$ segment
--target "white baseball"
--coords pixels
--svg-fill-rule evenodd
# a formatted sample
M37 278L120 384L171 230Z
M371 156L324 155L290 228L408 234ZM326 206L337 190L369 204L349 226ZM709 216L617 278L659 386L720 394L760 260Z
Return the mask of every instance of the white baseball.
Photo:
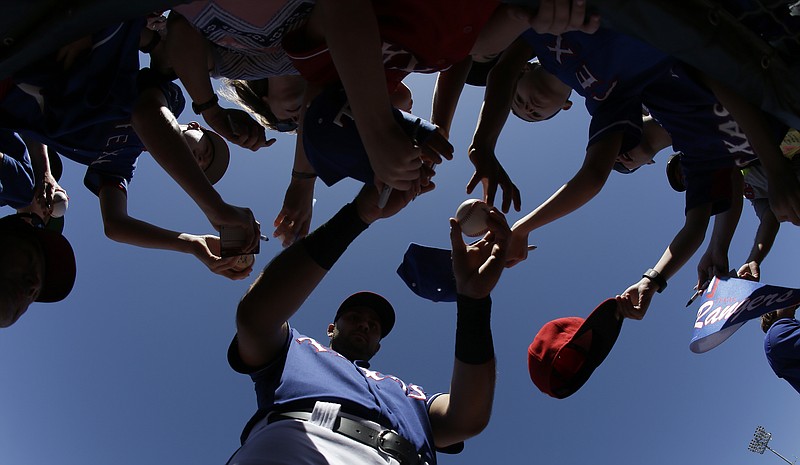
M247 254L245 255L240 255L233 267L231 269L238 272L244 270L253 265L255 259L254 254Z
M476 237L481 236L488 231L488 226L487 221L490 208L485 202L477 199L468 199L461 204L457 209L455 218L458 222L464 235L471 237Z
M59 218L63 217L67 210L69 198L65 192L60 190L53 193L52 204L52 211L51 216L55 218Z

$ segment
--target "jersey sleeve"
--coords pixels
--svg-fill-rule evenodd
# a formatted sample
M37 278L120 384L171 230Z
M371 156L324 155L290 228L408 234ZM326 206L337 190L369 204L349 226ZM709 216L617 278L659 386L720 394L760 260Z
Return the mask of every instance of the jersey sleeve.
M142 68L138 73L136 82L138 91L140 93L145 90L151 88L156 88L164 95L168 107L176 118L182 113L185 108L186 102L185 97L179 86L173 82L172 77L163 75L150 68Z
M14 208L20 208L29 205L33 199L35 184L35 180L30 158L25 145L16 134L5 130L0 130L0 151L3 155L0 165L0 205L8 205Z
M637 146L642 138L642 103L640 99L633 97L623 99L615 99L597 106L587 98L586 103L587 109L592 116L589 131L589 140L587 146L592 145L612 134L623 133L623 140L620 153L626 152Z

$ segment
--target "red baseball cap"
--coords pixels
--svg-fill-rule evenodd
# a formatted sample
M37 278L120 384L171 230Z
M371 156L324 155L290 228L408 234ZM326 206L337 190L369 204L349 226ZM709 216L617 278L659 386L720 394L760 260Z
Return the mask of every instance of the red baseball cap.
M586 319L575 317L560 318L549 322L542 327L528 348L528 367L531 380L542 392L558 399L566 398L581 388L597 367L601 364L613 347L621 330L623 318L617 316L617 304L614 298L602 302Z

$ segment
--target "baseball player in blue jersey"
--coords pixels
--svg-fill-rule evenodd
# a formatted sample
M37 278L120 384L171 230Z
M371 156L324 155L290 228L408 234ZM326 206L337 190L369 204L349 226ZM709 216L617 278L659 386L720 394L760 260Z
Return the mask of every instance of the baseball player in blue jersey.
M301 334L287 323L353 240L378 219L392 216L410 201L414 193L394 191L383 209L379 208L376 189L365 186L354 200L318 229L283 251L268 265L240 302L237 313L237 334L229 348L229 360L234 370L250 374L255 383L259 410L242 434L242 446L230 460L230 464L291 464L300 462L312 464L435 464L435 450L451 446L479 433L489 421L494 389L495 365L490 323L490 293L501 275L510 229L497 209L490 214L491 233L474 245L465 246L457 223L450 219L454 271L459 296L454 370L449 394L430 395L420 386L372 369L368 363L393 325L395 314L390 304L377 294L358 292L344 301L328 328L330 347Z

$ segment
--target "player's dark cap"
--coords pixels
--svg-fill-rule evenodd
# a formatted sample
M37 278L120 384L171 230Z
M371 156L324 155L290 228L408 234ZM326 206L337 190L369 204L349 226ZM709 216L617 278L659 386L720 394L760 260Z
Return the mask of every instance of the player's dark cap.
M617 307L615 299L608 299L602 303L585 319L577 317L569 317L552 320L542 327L528 348L528 367L530 376L535 385L544 393L559 399L566 398L581 388L610 352L620 333L623 319L617 316Z
M351 308L358 307L366 307L374 310L380 320L381 328L381 338L385 338L391 331L395 323L395 312L392 305L382 296L376 293L365 291L361 291L351 295L341 303L335 315L334 322L338 320L342 313Z
M432 247L411 243L404 255L403 260L397 269L397 273L411 291L421 297L434 302L455 302L457 298L456 284L452 268L452 250Z
M686 191L686 187L681 167L681 161L682 153L678 152L671 155L668 159L666 166L666 174L669 184L675 191L680 192Z
M41 220L37 221L38 217L25 214L18 214L4 217L0 219L0 235L13 235L33 239L41 246L44 258L44 278L40 292L36 300L38 302L57 302L63 300L72 290L76 275L76 266L74 252L68 240L60 233L46 229L41 224ZM33 219L33 226L25 217Z
M207 138L208 136L212 144L212 157L211 161L204 171L207 178L212 185L218 182L225 174L229 165L230 159L230 150L224 139L218 134L201 126L200 129Z

